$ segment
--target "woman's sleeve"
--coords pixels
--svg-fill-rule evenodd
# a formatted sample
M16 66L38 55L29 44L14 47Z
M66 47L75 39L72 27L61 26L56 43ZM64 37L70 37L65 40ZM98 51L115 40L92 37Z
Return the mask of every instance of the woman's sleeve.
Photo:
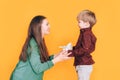
M46 70L50 68L54 65L52 61L50 60L46 62L42 63L40 59L39 51L37 46L30 45L32 46L31 49L31 53L29 57L29 62L33 70L36 74L38 74L45 71Z
M54 55L50 55L52 56L49 56L49 60L52 60L54 57Z

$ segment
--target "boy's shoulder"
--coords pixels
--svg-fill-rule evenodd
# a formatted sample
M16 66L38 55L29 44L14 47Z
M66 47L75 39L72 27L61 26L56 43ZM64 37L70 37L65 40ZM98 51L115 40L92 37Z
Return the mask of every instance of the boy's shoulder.
M82 34L86 37L90 36L95 37L96 37L93 32L94 31L90 30L83 33L85 34Z

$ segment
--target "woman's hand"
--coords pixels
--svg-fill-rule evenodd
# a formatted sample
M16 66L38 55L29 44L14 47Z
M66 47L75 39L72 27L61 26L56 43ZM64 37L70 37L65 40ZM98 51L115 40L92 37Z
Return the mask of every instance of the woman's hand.
M64 50L65 51L62 51L54 56L54 59L52 61L54 64L58 62L59 62L70 59L72 58L67 56L71 54L71 51L69 54L68 52Z

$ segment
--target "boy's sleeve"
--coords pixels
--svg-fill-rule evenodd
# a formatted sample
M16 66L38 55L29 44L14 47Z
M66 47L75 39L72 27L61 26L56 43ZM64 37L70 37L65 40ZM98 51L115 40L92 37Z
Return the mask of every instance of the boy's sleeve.
M76 49L76 48L71 51L74 56L77 55L81 55L85 53L89 53L93 51L90 47L91 47L92 42L91 41L91 36L86 34L87 35L84 35L82 43L82 47L80 47Z
M45 71L46 70L50 68L54 65L52 61L51 60L43 63L41 62L39 52L37 45L32 44L34 45L30 44L31 46L31 55L29 57L29 61L32 68L35 73L38 74Z

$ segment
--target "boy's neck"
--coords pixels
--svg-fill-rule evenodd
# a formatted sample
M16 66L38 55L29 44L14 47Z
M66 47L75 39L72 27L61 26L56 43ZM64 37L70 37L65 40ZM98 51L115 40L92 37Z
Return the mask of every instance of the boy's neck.
M86 27L88 28L80 28L80 30L85 29L91 29L91 27Z

